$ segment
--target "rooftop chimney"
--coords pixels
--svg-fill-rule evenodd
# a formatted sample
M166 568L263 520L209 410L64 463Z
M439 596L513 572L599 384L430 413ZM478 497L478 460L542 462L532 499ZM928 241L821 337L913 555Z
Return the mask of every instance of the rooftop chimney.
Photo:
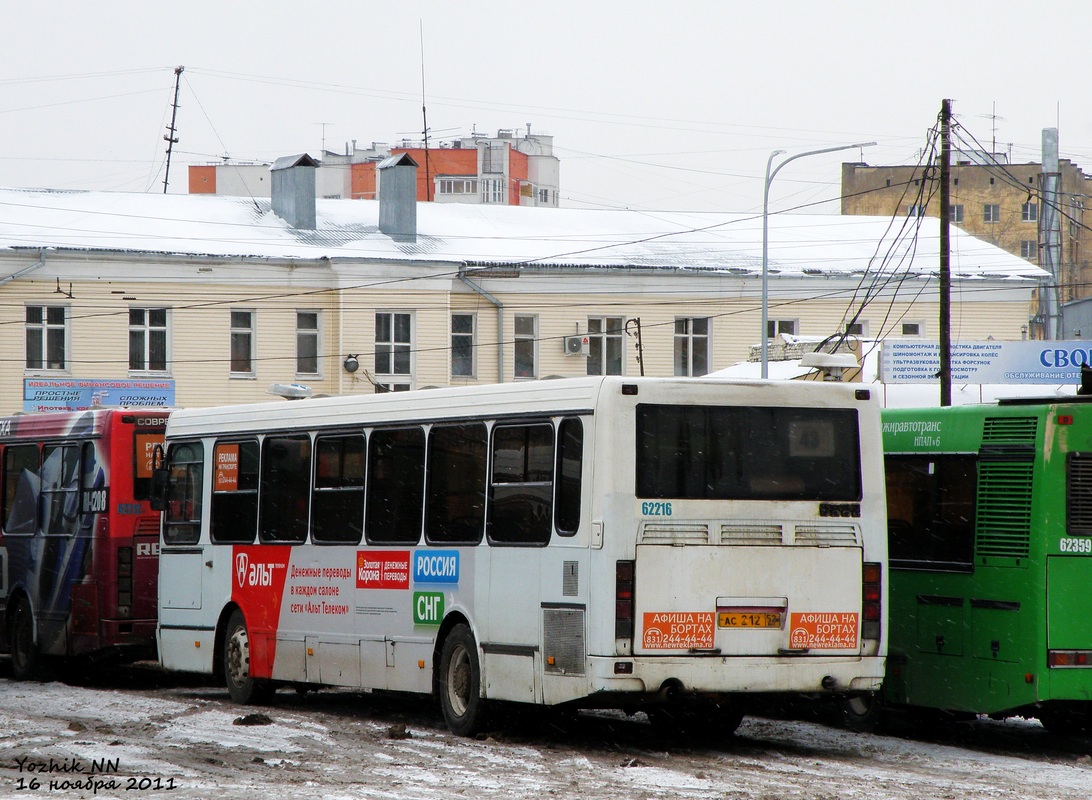
M275 214L297 229L312 230L316 229L316 170L318 162L306 153L278 158L271 167L271 191L272 207Z
M407 152L390 156L378 164L380 210L379 221L380 232L389 236L396 241L405 242L415 242L417 232L416 217L417 199L416 176L418 165Z

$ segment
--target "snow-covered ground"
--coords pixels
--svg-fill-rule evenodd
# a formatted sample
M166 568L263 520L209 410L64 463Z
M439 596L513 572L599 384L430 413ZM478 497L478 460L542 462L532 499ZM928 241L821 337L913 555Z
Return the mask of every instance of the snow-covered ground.
M595 800L670 798L790 800L812 798L879 800L989 798L1072 799L1092 797L1092 739L1052 737L1034 721L981 721L934 730L911 729L910 736L857 734L810 722L748 717L732 740L718 743L687 742L658 737L641 715L585 714L561 728L543 714L519 713L488 738L464 739L450 735L429 703L411 698L331 691L301 695L281 690L274 705L259 709L233 706L221 687L164 676L148 666L121 671L94 686L20 683L0 677L0 797L104 798L275 798L415 800L419 798L581 798Z

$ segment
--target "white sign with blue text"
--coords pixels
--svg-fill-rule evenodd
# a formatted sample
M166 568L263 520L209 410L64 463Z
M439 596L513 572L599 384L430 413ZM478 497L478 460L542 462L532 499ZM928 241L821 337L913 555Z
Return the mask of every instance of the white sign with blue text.
M951 369L953 382L979 384L1080 384L1082 364L1092 367L1092 341L1079 340L958 342L951 345ZM938 342L907 340L884 342L882 357L882 379L884 383L906 383L937 382L939 372L940 350Z

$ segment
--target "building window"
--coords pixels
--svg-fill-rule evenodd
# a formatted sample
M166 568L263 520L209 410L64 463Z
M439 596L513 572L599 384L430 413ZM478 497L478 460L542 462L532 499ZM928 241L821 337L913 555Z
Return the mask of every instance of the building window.
M505 154L506 144L501 142L494 142L490 143L485 143L482 147L482 164L481 173L503 174L505 166L504 160Z
M303 375L319 375L320 328L320 311L296 311L296 373Z
M964 220L964 206L960 204L949 206L949 221L954 224L961 224Z
M505 179L482 179L481 182L482 193L481 198L483 203L492 204L502 204L507 203L507 185Z
M921 217L925 216L925 209L924 205L916 204L914 205L910 205L908 211L908 217Z
M412 374L412 314L404 312L376 312L375 317L375 359L374 364L376 376L404 376L408 379ZM404 381L381 381L376 384L376 392L409 390L410 384Z
M514 322L515 331L514 346L514 377L519 378L533 378L537 376L536 353L537 341L537 317L530 315L516 315Z
M250 311L232 310L230 314L230 372L237 374L246 374L250 375L254 373L254 312Z
M983 204L983 219L984 223L996 223L1000 221L1000 208L999 204Z
M705 375L709 370L709 318L677 318L675 322L674 335L674 375L694 377Z
M136 372L163 372L167 371L168 321L168 310L164 308L130 308L129 313L129 370Z
M868 333L868 326L867 321L863 322L847 323L846 326L846 334L854 336L866 336Z
M773 338L780 334L795 336L797 333L797 320L767 320L767 338Z
M549 205L550 201L550 191L547 189L538 189L539 199L539 205Z
M475 314L451 314L451 373L453 377L473 377L475 373L474 366Z
M1027 202L1022 204L1021 209L1021 220L1025 222L1036 222L1038 218L1038 203Z
M623 341L624 321L622 317L596 317L588 319L589 356L587 360L587 375L623 375Z
M65 306L47 306L33 305L26 307L25 342L25 364L27 370L64 370L67 366L66 358L67 340L67 314Z
M437 180L437 190L438 194L446 195L450 194L463 195L473 195L477 193L478 188L476 179L472 178L441 178Z
M1027 259L1037 259L1037 242L1034 240L1024 240L1020 242L1021 248L1021 257Z
M921 323L903 323L901 327L903 336L920 336L922 332L922 327Z

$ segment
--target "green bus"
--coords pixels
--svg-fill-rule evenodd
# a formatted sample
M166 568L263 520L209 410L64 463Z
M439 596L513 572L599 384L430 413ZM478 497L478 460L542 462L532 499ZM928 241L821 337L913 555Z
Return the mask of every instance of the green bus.
M890 567L890 647L880 705L964 717L981 714L1038 718L1047 729L1061 734L1092 729L1092 396L1042 400L1013 399L987 405L883 411ZM862 704L846 718L864 728L877 710Z

